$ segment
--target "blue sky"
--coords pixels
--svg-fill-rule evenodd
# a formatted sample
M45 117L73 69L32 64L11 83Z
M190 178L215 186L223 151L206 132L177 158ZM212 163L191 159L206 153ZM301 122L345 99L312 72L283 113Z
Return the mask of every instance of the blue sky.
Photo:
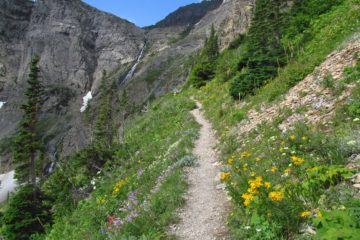
M111 13L127 20L134 23L140 27L147 26L154 24L165 17L170 13L180 7L196 2L200 2L200 0L82 0L85 2L101 10Z

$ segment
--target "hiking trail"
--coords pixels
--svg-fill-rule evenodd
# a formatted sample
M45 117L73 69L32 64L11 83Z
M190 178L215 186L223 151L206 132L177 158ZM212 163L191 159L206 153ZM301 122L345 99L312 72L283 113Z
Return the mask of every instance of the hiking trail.
M196 102L198 108L191 111L196 120L201 126L199 137L195 143L193 153L198 159L198 166L188 169L188 181L190 186L185 197L186 201L186 206L179 211L180 222L176 225L172 227L172 232L178 239L191 240L222 240L229 239L226 224L227 210L229 206L229 201L224 191L225 185L220 183L219 172L219 168L221 164L218 161L218 155L214 149L216 145L216 139L211 124L206 120L201 111L202 105L198 102Z

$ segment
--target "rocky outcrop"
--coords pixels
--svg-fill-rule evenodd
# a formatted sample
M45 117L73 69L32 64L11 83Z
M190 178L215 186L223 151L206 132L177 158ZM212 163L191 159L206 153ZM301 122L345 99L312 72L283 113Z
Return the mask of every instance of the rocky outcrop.
M222 47L226 47L237 34L245 31L249 25L253 0L213 0L191 5L180 9L153 27L145 29L138 28L133 24L114 16L97 10L78 0L39 0L35 1L19 0L0 0L0 102L3 103L0 109L0 148L3 141L14 132L21 116L20 107L24 100L23 94L25 89L30 58L34 54L40 54L41 79L46 88L47 97L41 118L49 155L55 157L60 153L64 156L89 143L90 130L84 123L84 114L79 109L86 104L82 101L85 95L93 97L89 105L96 105L97 93L102 70L107 70L110 81L117 81L118 92L127 89L128 96L135 104L140 105L150 99L176 89L179 84L184 83L188 75L190 67L189 57L196 53L203 45L205 39L213 23L219 34ZM124 81L125 77L131 68L133 77ZM121 116L116 126L121 125Z
M238 34L243 33L247 30L250 25L253 9L255 6L255 0L224 0L223 4L217 9L213 11L208 14L195 25L194 34L208 34L210 30L209 25L214 24L218 32L220 40L220 44L222 49L226 48L230 43Z
M325 78L330 76L335 85L343 76L343 72L346 67L354 66L356 64L357 56L360 52L360 40L358 36L357 39L350 41L343 49L335 51L328 56L325 61L303 80L293 87L289 91L284 97L284 99L269 106L261 106L260 110L251 109L248 113L248 119L241 122L235 131L239 137L243 134L249 132L254 129L263 122L271 122L277 117L282 115L283 109L291 113L278 126L282 131L286 131L293 127L299 121L311 124L326 124L333 116L337 106L344 103L351 95L354 84L346 84L342 92L338 93L324 86L323 82Z
M21 114L18 107L24 102L23 93L26 83L29 62L33 54L40 54L41 79L46 88L48 95L43 114L44 124L48 134L57 137L49 142L51 151L55 153L57 146L61 142L63 152L67 154L87 143L87 131L83 124L80 109L83 97L87 92L91 91L96 95L102 70L106 70L121 81L127 70L137 58L140 51L144 45L144 31L133 24L112 15L101 12L85 4L79 0L37 0L36 2L20 0L0 0L0 30L1 34L0 41L0 101L6 102L0 113L0 139L14 132Z
M205 38L209 35L212 24L218 32L222 50L228 46L231 41L240 33L244 33L250 25L252 10L256 0L225 0L220 6L209 12L193 25L174 25L169 24L163 27L157 27L148 29L147 34L148 43L145 56L142 61L133 79L131 84L127 86L128 90L135 99L136 102L139 98L136 94L140 91L147 97L156 97L166 92L172 91L180 84L185 82L189 72L189 56L193 55L203 46ZM178 18L186 18L186 14ZM172 19L171 15L165 19ZM181 14L182 10L176 13Z

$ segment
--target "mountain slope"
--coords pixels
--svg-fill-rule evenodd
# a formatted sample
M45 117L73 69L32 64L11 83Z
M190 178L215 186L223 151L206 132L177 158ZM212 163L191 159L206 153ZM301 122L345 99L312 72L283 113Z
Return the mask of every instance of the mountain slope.
M105 70L121 81L130 65L135 61L144 45L144 31L132 24L119 18L99 11L85 4L79 0L74 1L56 0L40 0L35 2L11 0L3 0L0 15L6 21L1 21L0 31L7 33L0 36L0 65L4 72L0 77L0 101L7 102L1 110L0 133L0 138L3 138L14 132L20 117L20 111L19 107L23 102L23 93L28 72L28 64L33 54L40 54L41 79L46 88L47 94L43 117L49 120L45 123L47 131L47 136L57 136L49 143L48 150L53 154L62 152L67 155L88 142L88 130L83 125L80 110L84 96L90 91L96 95L102 71Z
M221 1L206 1L195 7L206 6L206 11L195 18L201 23L190 29L184 24L167 25L146 30L141 29L126 21L99 11L78 0L74 1L58 0L40 0L35 2L14 0L3 0L0 15L4 20L0 28L0 32L7 32L1 37L0 64L0 102L2 102L0 128L0 140L11 136L14 132L21 115L19 108L23 101L23 93L27 76L28 63L32 54L37 53L41 56L41 77L47 89L47 98L42 116L46 128L45 132L46 146L51 158L57 158L56 154L68 155L89 142L91 129L83 124L84 114L79 113L83 102L83 97L91 92L94 98L91 105L97 105L97 94L102 71L107 70L110 81L118 82L117 92L122 92L125 88L134 108L141 106L147 101L171 91L186 80L190 65L189 59L201 46L212 24L221 32L221 41L225 47L239 32L244 32L250 21L252 0L226 1L220 5ZM138 59L139 63L134 70L134 75L127 84L120 84L127 73ZM187 19L188 11L186 6L183 10L176 12L176 16ZM139 59L141 51L144 50L144 56ZM171 15L166 19L173 22ZM115 125L120 126L122 121L118 121ZM191 15L188 20L193 23Z
M210 1L203 1L199 3L194 3L180 8L169 15L164 19L157 23L156 23L154 27L159 28L179 26L187 26L185 27L191 26L195 24L200 20L209 12L218 8L222 4L223 0L212 0Z

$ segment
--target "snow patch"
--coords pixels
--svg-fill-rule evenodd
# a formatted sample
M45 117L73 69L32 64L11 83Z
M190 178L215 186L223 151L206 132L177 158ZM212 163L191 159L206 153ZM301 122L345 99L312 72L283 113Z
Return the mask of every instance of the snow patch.
M81 108L80 107L80 112L84 112L87 108L90 100L93 98L92 93L90 90L83 98L83 104Z
M14 178L15 172L16 171L11 171L0 175L0 180L1 184L0 189L0 203L6 201L10 193L14 192L16 187L18 186L16 179Z
M5 102L4 102L0 101L0 109L7 103Z

